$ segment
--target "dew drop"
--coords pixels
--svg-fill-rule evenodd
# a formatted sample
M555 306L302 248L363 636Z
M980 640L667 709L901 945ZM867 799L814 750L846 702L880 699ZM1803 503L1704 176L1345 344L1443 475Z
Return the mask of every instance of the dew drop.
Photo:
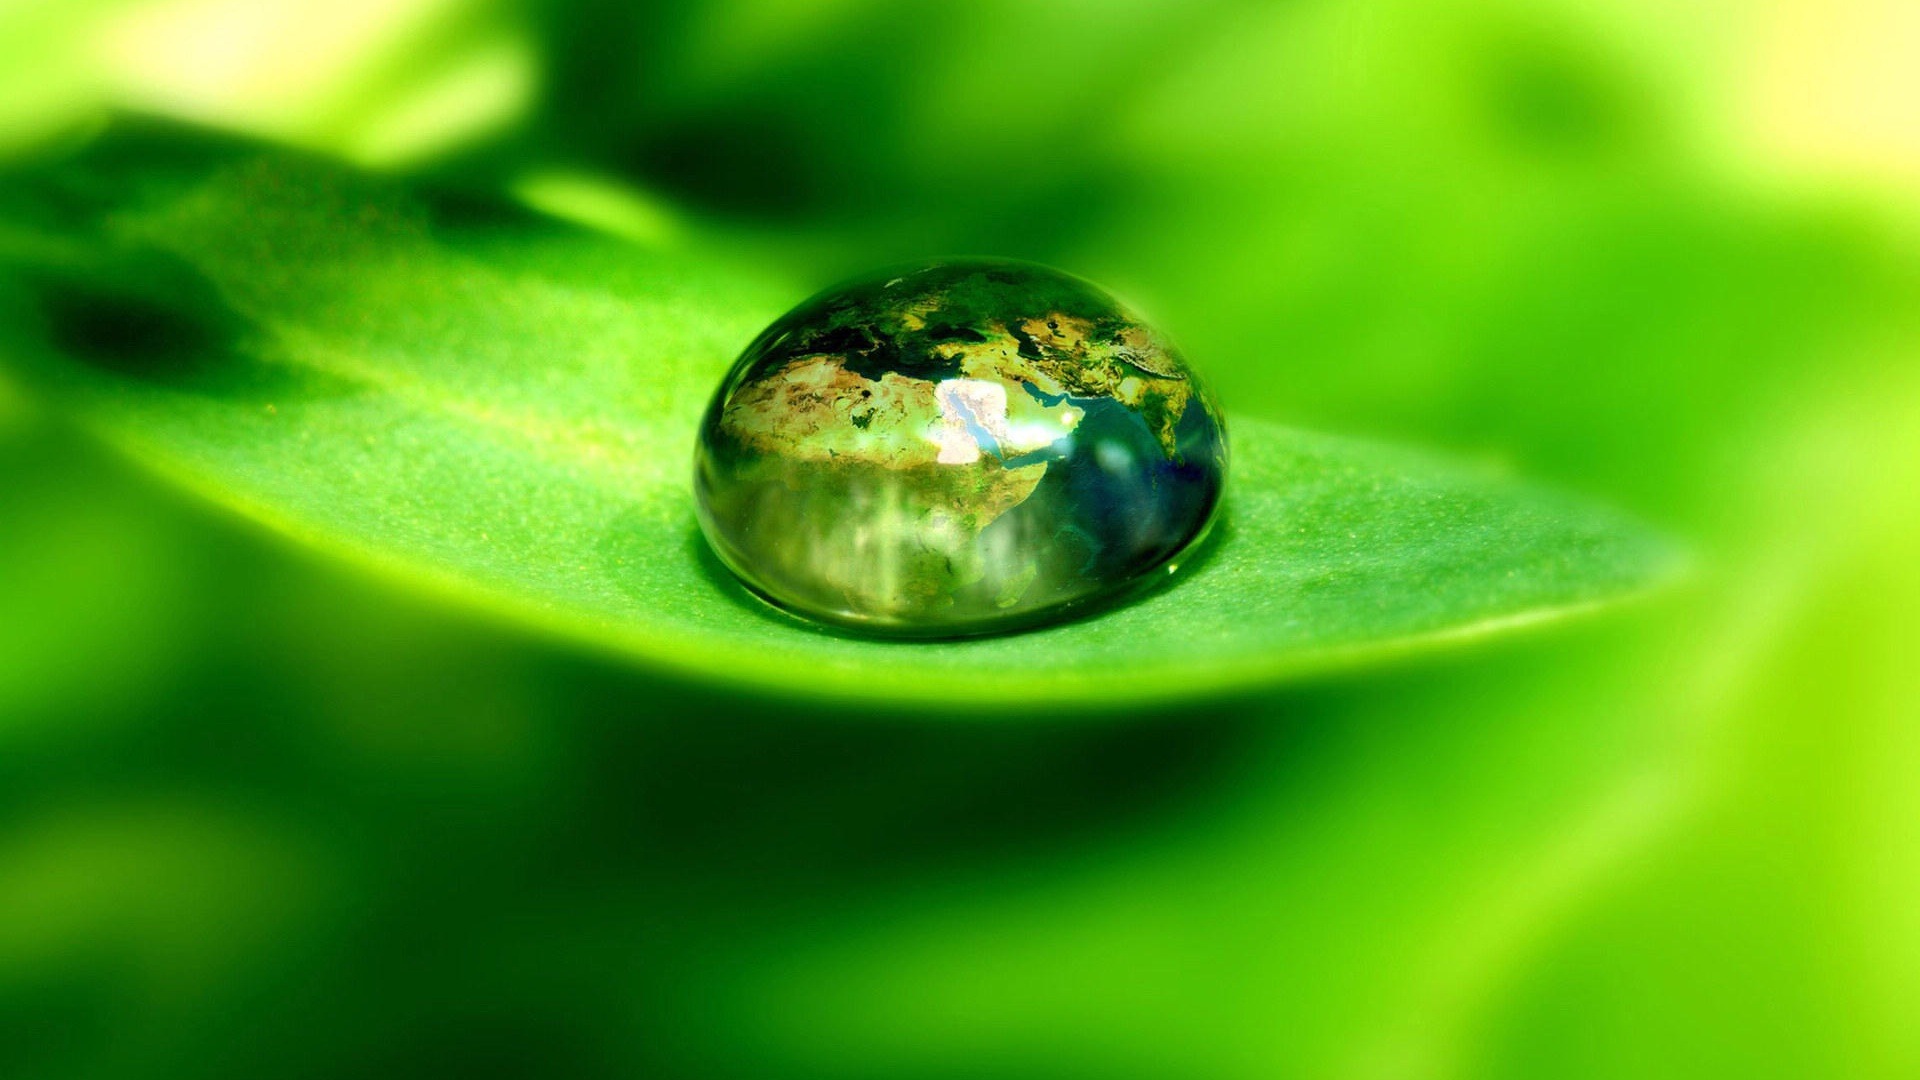
M1081 279L1031 264L981 260L947 260L858 279L817 294L774 323L740 356L716 394L702 424L694 460L699 523L717 555L751 590L777 606L803 617L882 635L943 637L1011 630L1062 619L1176 570L1176 557L1203 537L1220 502L1228 458L1222 414L1187 364L1169 344L1105 292Z

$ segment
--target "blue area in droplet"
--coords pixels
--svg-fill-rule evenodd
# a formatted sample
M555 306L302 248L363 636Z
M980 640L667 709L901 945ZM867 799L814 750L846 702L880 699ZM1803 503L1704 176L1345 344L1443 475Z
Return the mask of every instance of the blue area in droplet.
M1199 400L1190 403L1176 432L1180 453L1171 459L1143 417L1113 398L1047 394L1029 382L1022 388L1044 407L1071 405L1083 413L1074 431L1038 450L1002 459L1008 469L1045 462L1047 470L1033 494L982 530L982 540L991 544L1001 533L1010 539L1043 536L1050 540L1036 555L1045 563L1040 580L1070 580L1075 575L1119 573L1145 559L1170 558L1192 540L1190 524L1203 520L1219 492L1217 475L1220 441Z

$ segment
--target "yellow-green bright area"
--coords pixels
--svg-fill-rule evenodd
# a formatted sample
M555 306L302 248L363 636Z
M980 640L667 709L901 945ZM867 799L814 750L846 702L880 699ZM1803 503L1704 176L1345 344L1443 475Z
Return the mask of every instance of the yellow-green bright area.
M1906 0L1283 0L660 0L13 0L0 17L0 1075L26 1078L589 1077L924 1080L1920 1077L1920 6ZM949 253L1035 259L1102 283L1151 316L1212 382L1240 439L1222 536L1187 581L1071 627L978 643L893 645L832 637L752 607L706 555L684 500L700 397L763 324L819 286L890 263Z

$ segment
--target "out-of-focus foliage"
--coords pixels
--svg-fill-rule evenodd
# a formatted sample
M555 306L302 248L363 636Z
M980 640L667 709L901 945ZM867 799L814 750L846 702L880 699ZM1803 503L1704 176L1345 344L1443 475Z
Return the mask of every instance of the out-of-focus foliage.
M53 402L0 406L0 771L0 1072L42 1076L441 1073L697 1076L1910 1076L1920 1071L1919 728L1920 575L1920 277L1914 15L1898 0L1770 4L1210 3L152 4L15 4L0 15L0 123L15 154L47 154L106 105L162 112L518 198L620 235L759 263L771 277L813 282L902 256L965 250L1048 260L1122 288L1158 316L1239 413L1444 445L1623 504L1689 538L1703 571L1692 590L1618 620L1453 659L1148 717L1020 715L980 726L752 699L605 666L392 592L158 491L71 436Z

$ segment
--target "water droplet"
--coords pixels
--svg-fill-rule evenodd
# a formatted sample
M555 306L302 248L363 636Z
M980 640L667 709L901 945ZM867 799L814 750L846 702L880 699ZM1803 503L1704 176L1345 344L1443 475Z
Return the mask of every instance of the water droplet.
M1103 291L1084 281L1036 265L954 259L856 280L812 297L769 327L734 364L705 415L696 452L695 484L701 527L719 557L758 595L798 615L871 632L904 636L956 636L1012 629L1053 620L1172 572L1175 558L1203 536L1220 501L1228 455L1220 411L1176 350Z

